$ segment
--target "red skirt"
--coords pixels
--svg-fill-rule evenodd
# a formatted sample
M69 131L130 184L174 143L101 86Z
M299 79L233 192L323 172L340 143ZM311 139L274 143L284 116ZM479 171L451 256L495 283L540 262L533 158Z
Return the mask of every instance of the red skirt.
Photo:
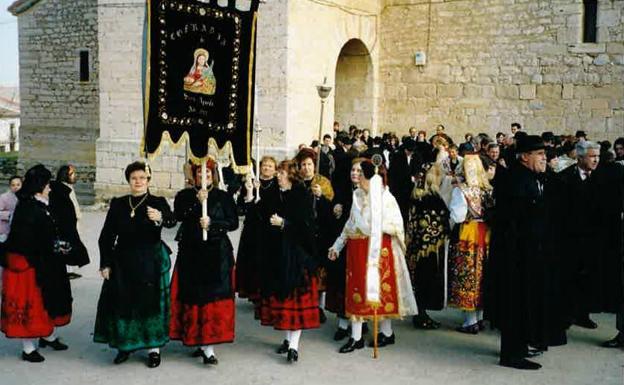
M320 327L319 308L318 279L314 276L310 278L308 287L304 288L296 289L293 294L284 300L280 300L274 297L266 298L262 299L259 308L259 314L262 326L272 326L278 330L293 330L311 329Z
M223 343L230 343L234 341L235 333L235 303L233 298L219 300L202 305L188 304L183 304L178 298L178 278L177 269L175 269L173 274L171 288L171 315L169 331L169 335L172 340L180 340L185 346L194 346L211 345Z
M380 304L371 304L366 299L366 280L368 249L369 241L367 237L352 239L348 239L347 250L345 310L347 317L360 320L373 318L376 308L378 317L387 318L399 318L399 309L397 280L392 249L391 238L388 234L383 234L381 254L379 261L380 285Z
M42 295L36 281L35 271L24 256L14 253L7 253L7 267L2 270L2 290L1 323L0 330L9 338L32 338L49 336L55 327L67 325L71 319L71 314L53 318L49 316L44 306Z

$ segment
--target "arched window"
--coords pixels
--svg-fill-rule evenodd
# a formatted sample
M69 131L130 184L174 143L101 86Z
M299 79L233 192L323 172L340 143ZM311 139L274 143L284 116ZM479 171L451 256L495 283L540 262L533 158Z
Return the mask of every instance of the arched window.
M597 0L584 0L583 3L584 7L583 20L583 42L589 43L593 43L597 42L597 9L598 7Z

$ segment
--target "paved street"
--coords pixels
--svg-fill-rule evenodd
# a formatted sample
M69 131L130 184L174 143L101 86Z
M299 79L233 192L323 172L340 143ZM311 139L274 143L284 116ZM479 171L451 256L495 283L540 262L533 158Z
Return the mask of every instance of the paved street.
M220 362L216 367L203 366L200 361L189 357L190 350L176 341L163 348L163 363L158 369L147 369L144 364L145 352L135 353L126 364L118 366L111 364L116 352L105 346L90 342L101 281L97 273L98 262L97 239L105 214L100 212L88 212L80 226L93 263L80 270L84 277L72 282L74 297L74 317L70 325L58 331L70 348L65 352L41 351L47 360L42 364L32 364L21 361L19 355L21 344L17 341L0 338L0 385L53 384L151 384L296 384L507 384L579 384L624 384L624 351L600 348L598 344L614 335L615 318L611 315L593 315L601 327L592 331L576 328L569 330L569 345L553 349L537 360L545 367L538 372L523 372L497 366L498 334L487 330L478 336L462 335L452 330L462 317L456 309L431 314L444 325L437 331L414 331L407 320L394 324L398 344L381 350L381 359L372 360L372 350L367 348L348 355L337 354L338 344L332 340L335 323L333 315L321 329L303 332L300 348L300 362L289 366L283 357L272 352L282 339L282 334L260 325L253 319L253 308L243 300L238 303L236 343L215 348ZM173 238L175 231L166 231L167 243L175 249ZM233 236L237 244L238 232Z

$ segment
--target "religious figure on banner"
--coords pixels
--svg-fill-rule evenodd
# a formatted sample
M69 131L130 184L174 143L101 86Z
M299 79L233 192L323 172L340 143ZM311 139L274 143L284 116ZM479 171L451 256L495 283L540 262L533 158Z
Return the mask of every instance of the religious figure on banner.
M214 95L216 91L216 79L213 72L212 67L214 65L214 61L210 64L208 64L209 54L207 50L202 48L197 48L194 53L194 63L189 72L184 78L184 91L209 95Z

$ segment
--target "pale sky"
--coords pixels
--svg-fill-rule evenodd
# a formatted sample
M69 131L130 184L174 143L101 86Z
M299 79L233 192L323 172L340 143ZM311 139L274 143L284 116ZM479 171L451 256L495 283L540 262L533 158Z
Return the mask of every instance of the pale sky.
M19 81L18 76L18 43L17 18L10 14L7 9L15 0L0 0L0 86L17 86Z

